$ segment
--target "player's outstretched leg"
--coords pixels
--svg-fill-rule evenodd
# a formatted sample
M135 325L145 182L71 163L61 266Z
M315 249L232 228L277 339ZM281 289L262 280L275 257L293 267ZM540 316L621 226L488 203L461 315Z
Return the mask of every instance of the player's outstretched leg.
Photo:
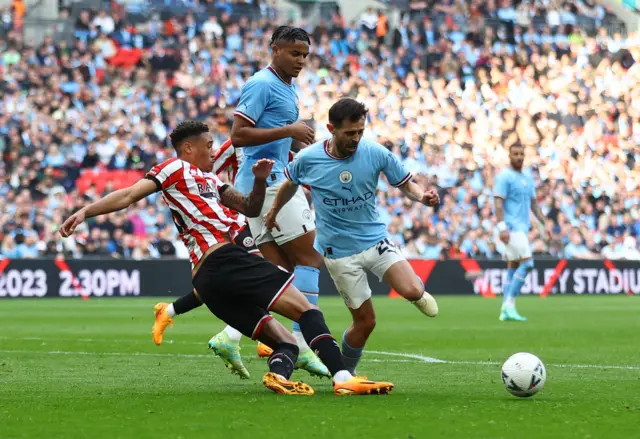
M224 329L209 340L208 347L218 356L222 359L226 367L230 369L234 373L240 376L241 379L249 379L250 375L242 360L240 352L240 341L242 337L242 333L228 325Z
M300 327L298 323L294 321L292 325L293 334L300 349L300 354L295 368L307 370L311 375L322 377L329 377L330 373L326 366L320 360L314 352L308 346ZM295 278L293 283L302 293L311 305L317 306L319 294L319 269L309 266L296 266L294 269Z
M423 283L414 272L407 260L400 260L389 267L384 273L383 280L403 297L409 301L424 314L430 317L436 317L438 314L438 306L436 301L431 294L425 291Z
M263 384L268 388L278 394L295 395L313 395L315 392L312 387L302 382L291 381L290 378L294 370L299 351L295 338L290 334L284 326L274 319L269 318L257 335L258 339L266 345L273 346L273 351L268 361L269 371L263 378Z
M500 320L526 321L527 319L519 314L516 309L515 302L516 298L519 294L525 282L527 275L534 269L534 263L532 259L526 259L521 261L514 273L513 278L509 286L509 294L510 305L505 310L507 318Z
M322 312L314 308L294 286L289 286L273 305L271 309L275 312L299 323L301 330L310 348L317 352L320 358L330 371L333 377L334 392L338 395L348 395L387 394L394 388L393 384L389 382L377 382L354 376L348 371L344 363L338 344L331 334L325 322Z
M202 305L202 303L192 290L186 294L170 304L165 302L157 303L154 307L155 321L152 330L153 341L157 345L162 344L163 339L163 335L168 325L173 326L173 318L174 316L186 313Z
M314 249L315 231L311 231L282 244L281 248L289 261L293 263L295 276L293 284L306 298L311 305L317 308L319 292L319 275L323 260L322 256ZM329 370L309 347L298 323L294 321L292 327L293 333L300 348L300 355L296 367L307 371L311 374L317 376L330 376ZM308 206L305 199L304 204Z

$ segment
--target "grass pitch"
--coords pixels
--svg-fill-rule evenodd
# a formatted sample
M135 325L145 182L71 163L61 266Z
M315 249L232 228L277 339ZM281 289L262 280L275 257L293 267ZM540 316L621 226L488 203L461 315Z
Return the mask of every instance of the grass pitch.
M257 359L253 342L243 339L243 355L253 378L245 382L230 374L206 348L207 339L224 326L203 308L176 319L176 327L167 331L164 344L157 348L150 339L154 299L0 300L0 438L169 438L407 438L491 439L504 438L638 438L640 406L640 297L565 296L547 298L527 297L519 299L519 310L531 320L523 324L498 322L499 300L474 297L438 297L441 316L431 321L402 300L375 299L378 323L358 372L373 378L389 380L397 385L391 396L335 397L328 381L312 378L299 370L293 375L315 387L315 397L291 397L275 395L263 387L260 380L266 369L265 361ZM543 360L549 373L545 389L531 399L518 399L505 392L500 379L500 365L510 354L520 351L533 352ZM339 298L323 298L320 304L337 339L348 324L350 316Z

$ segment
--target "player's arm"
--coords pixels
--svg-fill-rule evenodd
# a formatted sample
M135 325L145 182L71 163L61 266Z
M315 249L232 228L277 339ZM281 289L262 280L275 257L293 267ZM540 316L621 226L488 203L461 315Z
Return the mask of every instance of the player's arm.
M294 140L304 144L312 144L316 136L314 130L302 121L298 121L293 124L281 127L273 128L256 128L252 122L240 116L235 115L231 135L232 144L237 147L248 147L261 145L285 138L293 138Z
M546 219L536 199L532 197L530 206L531 210L534 214L535 218L538 220L539 232L542 238L544 235L545 229L544 227Z
M507 197L509 186L509 182L507 176L503 173L501 173L496 176L494 191L494 207L498 223L497 228L500 238L503 242L508 243L510 238L509 232L505 221L504 208L504 201Z
M531 209L534 214L534 215L539 222L544 223L546 219L536 199L535 198L531 200Z
M155 182L146 178L140 180L131 186L113 192L99 200L81 209L66 220L60 228L60 232L63 237L67 237L72 234L77 227L86 219L105 214L121 210L157 191L158 189Z
M220 195L222 204L234 210L243 214L248 217L255 217L259 216L261 210L264 202L266 190L266 179L262 180L254 179L254 183L252 191L248 194L244 195L230 185L223 186L220 191Z
M499 233L500 240L507 244L510 240L510 235L505 221L504 210L504 200L501 196L496 194L494 197L494 205L497 221L497 229Z
M439 196L435 190L426 190L421 187L415 181L411 176L405 183L398 187L404 195L410 199L415 202L419 202L427 206L437 206L440 202Z
M261 145L285 138L291 137L290 127L286 126L274 128L256 128L252 122L240 116L235 115L231 133L231 140L235 147L248 147Z
M313 130L301 121L288 125L272 128L259 128L255 126L263 115L271 100L271 91L268 83L260 80L250 80L243 88L241 96L234 114L234 119L231 132L231 141L235 147L248 147L261 145L285 138L292 138L307 143L312 143L315 135Z
M437 206L440 202L437 192L433 190L425 190L414 180L413 176L402 164L396 156L381 145L377 145L372 149L372 153L376 155L378 161L381 165L379 169L382 171L391 185L399 189L406 196L414 202L419 202L428 206Z
M252 191L245 196L230 185L224 185L219 190L222 204L249 217L258 217L263 207L266 191L266 184L267 178L271 171L274 162L266 159L260 159L252 168L255 177Z
M501 197L496 195L494 198L494 205L496 216L496 218L499 224L504 222L504 198ZM502 229L506 231L506 223ZM498 228L500 229L500 225ZM498 230L501 231L503 230Z

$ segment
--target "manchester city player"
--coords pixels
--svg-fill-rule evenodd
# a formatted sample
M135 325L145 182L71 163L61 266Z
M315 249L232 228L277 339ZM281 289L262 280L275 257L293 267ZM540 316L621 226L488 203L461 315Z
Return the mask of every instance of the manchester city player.
M385 225L378 216L375 195L380 173L384 174L390 184L400 189L409 199L430 206L440 204L437 193L431 190L425 191L412 180L412 176L392 153L377 143L362 139L368 110L362 103L350 98L343 98L330 107L328 128L333 137L303 149L284 171L288 181L281 186L271 209L264 217L266 228L280 230L279 213L296 194L302 184L310 187L316 213L317 231L316 247L324 254L325 264L338 290L352 314L352 324L342 335L342 352L346 366L354 374L366 342L375 327L375 316L366 271L370 271L411 302L427 316L435 317L439 311L435 299L424 290L424 286L402 254L389 239Z
M263 216L271 206L279 186L284 180L284 169L289 161L289 154L294 140L302 144L311 144L316 136L314 130L299 119L298 97L293 79L298 76L304 66L310 51L310 38L303 29L280 25L274 32L271 39L272 61L270 65L253 75L244 86L235 112L231 135L231 140L236 152L239 167L235 182L236 189L247 195L255 183L251 170L253 165L261 159L269 159L275 161L272 172L267 181L267 190L263 211L258 218L248 218L248 223L255 243L263 256L271 262L295 273L294 284L307 298L310 303L317 304L319 289L318 285L322 256L314 249L315 225L308 202L302 190L297 191L289 205L282 213L280 234L273 234L263 226ZM293 329L300 351L296 366L318 376L330 376L328 369L307 345L298 324L294 322ZM229 327L209 341L210 347L227 362L234 358L239 359L240 332ZM272 352L266 345L258 344L259 356L270 356Z
M530 209L538 221L541 237L544 237L544 224L545 218L538 205L536 199L535 183L528 169L523 169L524 155L524 146L515 144L510 147L509 154L510 166L501 171L496 178L494 192L495 210L498 222L497 229L500 240L505 244L505 256L508 265L507 278L504 288L503 302L500 315L500 321L523 321L527 320L516 311L515 300L525 282L527 276L534 266L531 248L527 236L531 225L530 220Z

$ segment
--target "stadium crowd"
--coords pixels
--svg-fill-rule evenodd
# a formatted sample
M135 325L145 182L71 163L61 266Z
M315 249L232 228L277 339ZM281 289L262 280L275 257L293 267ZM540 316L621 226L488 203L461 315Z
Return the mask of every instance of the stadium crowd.
M603 26L592 36L576 24L585 17L600 25L605 15L603 7L590 1L532 2L449 0L403 18L400 27L391 34L384 14L365 10L359 23L345 23L339 13L310 31L313 43L308 65L297 81L301 117L315 127L318 140L329 135L325 127L328 107L343 94L365 101L371 111L366 135L393 150L422 183L438 186L443 204L436 211L411 203L380 180L380 213L394 239L410 257L443 258L499 258L502 250L494 237L496 221L492 209L492 190L495 174L506 165L509 145L523 143L538 186L538 201L548 218L544 237L534 227L530 233L535 255L574 258L640 259L640 64L640 35L609 34ZM119 185L130 170L136 177L173 154L167 135L183 119L200 119L212 126L217 147L229 136L233 109L245 79L269 62L268 44L276 12L265 2L254 3L256 19L232 13L239 2L218 1L185 14L167 18L152 13L146 21L128 22L126 8L79 14L72 43L49 38L34 47L24 40L7 13L2 14L5 33L0 61L0 248L3 256L29 258L54 255L153 258L169 256L188 257L159 196L140 201L135 208L91 221L74 237L62 241L56 231L68 213ZM116 178L110 181L96 169L109 170ZM489 18L500 19L500 26L484 26Z

